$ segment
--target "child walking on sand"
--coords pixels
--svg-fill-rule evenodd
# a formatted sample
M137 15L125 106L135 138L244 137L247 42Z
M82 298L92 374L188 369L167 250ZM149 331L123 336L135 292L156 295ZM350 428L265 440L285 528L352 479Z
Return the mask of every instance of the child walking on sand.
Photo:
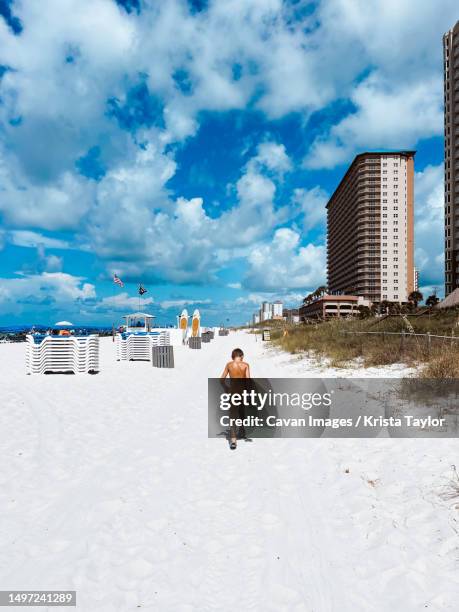
M231 380L231 390L233 393L238 392L241 385L241 379L250 379L250 367L248 363L243 360L244 354L240 348L235 348L231 355L232 361L227 363L220 378L223 380L229 376ZM243 406L235 406L231 405L230 412L230 419L243 419L245 415ZM231 424L230 431L230 448L234 451L237 447L237 427ZM241 427L241 437L245 438L245 431L244 427Z

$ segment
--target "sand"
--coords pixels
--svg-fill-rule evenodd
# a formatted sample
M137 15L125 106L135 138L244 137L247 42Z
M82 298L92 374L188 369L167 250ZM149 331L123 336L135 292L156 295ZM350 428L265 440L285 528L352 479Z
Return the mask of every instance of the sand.
M165 612L264 611L322 612L458 610L458 562L459 498L447 499L452 464L459 464L456 440L399 440L282 439L241 442L233 453L224 440L207 439L207 376L219 376L232 347L244 348L254 376L335 376L337 371L278 353L244 333L218 337L200 351L177 348L175 370L154 370L149 363L117 363L111 339L101 339L101 373L95 376L25 376L24 344L0 345L1 408L0 533L1 538L0 589L77 589L78 611L97 612L144 610ZM401 366L374 370L369 375L401 375Z

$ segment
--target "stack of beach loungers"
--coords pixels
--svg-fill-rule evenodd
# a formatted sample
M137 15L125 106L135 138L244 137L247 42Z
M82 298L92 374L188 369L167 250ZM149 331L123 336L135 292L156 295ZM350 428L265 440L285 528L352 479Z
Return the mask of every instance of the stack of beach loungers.
M41 374L49 372L71 372L75 374L99 371L99 335L75 336L57 336L36 334L26 336L26 368L27 374Z
M152 348L155 346L165 346L170 345L170 336L169 331L164 331L152 332L128 333L117 334L116 339L116 356L117 360L127 361L132 360L152 360Z

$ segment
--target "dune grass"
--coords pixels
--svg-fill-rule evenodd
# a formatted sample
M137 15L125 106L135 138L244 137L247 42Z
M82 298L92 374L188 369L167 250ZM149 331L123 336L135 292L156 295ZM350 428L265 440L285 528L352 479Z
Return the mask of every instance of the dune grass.
M401 317L391 317L382 321L375 318L350 320L338 319L312 324L303 324L295 326L276 325L271 327L271 343L293 354L307 353L318 358L328 358L333 367L347 367L354 359L360 359L365 367L402 363L412 366L423 364L422 375L434 378L459 378L459 311L450 311L429 316L419 317L410 316L409 320L416 333L458 337L454 340L431 337L430 343L426 337L414 337L410 334L406 324ZM353 332L371 332L379 332L379 334L360 335ZM390 335L386 332L406 332L404 337L400 335Z

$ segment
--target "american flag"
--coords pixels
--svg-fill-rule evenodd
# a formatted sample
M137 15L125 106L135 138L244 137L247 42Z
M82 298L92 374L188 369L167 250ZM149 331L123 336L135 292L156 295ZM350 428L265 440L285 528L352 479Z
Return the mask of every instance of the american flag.
M146 294L147 290L148 289L145 289L142 285L141 283L139 286L139 288L138 292L141 297L145 292Z
M113 278L113 282L121 287L124 287L124 284L120 278L115 274L114 274Z

